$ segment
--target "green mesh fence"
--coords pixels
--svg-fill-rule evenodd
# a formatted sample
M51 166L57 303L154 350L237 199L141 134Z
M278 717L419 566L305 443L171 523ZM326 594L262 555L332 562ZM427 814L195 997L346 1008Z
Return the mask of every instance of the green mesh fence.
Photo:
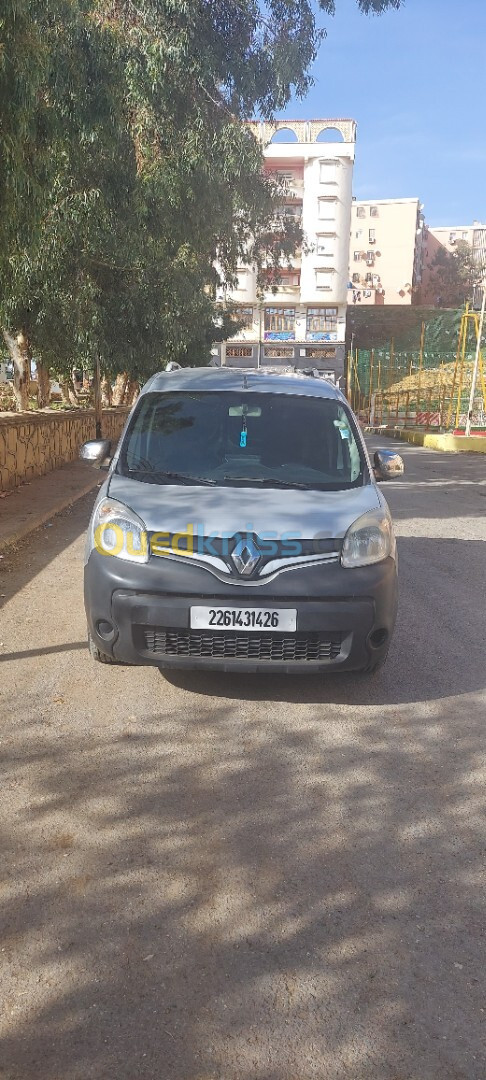
M464 428L469 405L474 352L467 350L461 363L424 353L421 362L419 353L389 354L386 350L360 351L356 352L351 368L351 404L362 420L382 424L410 427L434 427L452 431ZM486 430L486 396L482 380L478 377L473 406L473 428Z

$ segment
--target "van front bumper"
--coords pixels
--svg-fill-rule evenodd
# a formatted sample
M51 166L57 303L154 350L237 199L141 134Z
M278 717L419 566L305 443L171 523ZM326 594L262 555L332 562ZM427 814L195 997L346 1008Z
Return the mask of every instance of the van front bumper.
M116 660L131 664L178 668L201 668L225 671L305 673L369 668L387 653L395 622L398 594L396 564L391 558L369 567L345 569L338 563L302 566L278 575L272 581L254 588L221 581L207 570L188 561L151 557L146 565L138 565L92 551L85 568L85 605L89 630L96 647ZM203 605L212 606L297 608L297 633L233 630L190 630L190 608Z

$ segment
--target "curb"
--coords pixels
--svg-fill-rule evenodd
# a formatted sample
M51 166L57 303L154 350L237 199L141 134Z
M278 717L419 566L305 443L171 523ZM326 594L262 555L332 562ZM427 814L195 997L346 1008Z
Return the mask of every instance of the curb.
M365 427L368 433L377 434L407 442L414 445L445 452L470 452L486 454L486 438L475 436L456 436L452 434L435 434L407 429L383 427Z
M62 497L54 504L36 512L12 532L0 538L0 553L4 554L8 550L15 546L28 535L35 531L49 520L57 515L70 506L75 504L78 500L95 488L99 482L99 476L95 475L88 480L76 491Z

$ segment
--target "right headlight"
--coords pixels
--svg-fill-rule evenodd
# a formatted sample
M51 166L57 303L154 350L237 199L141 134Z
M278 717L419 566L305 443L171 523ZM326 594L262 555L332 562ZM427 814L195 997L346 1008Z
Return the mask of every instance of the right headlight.
M348 568L364 566L379 562L391 555L394 557L395 551L395 541L391 519L385 511L379 509L364 514L352 524L345 535L341 557L342 566Z
M93 515L87 537L85 553L85 563L94 547L101 554L137 563L146 563L149 557L148 540L144 523L132 509L117 500L106 497L99 502Z

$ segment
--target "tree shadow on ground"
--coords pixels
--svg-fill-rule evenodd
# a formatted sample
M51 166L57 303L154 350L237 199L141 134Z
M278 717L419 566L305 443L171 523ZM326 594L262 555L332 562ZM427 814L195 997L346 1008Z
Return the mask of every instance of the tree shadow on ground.
M3 837L2 947L4 1008L0 1055L2 1080L136 1080L297 1080L328 1076L336 1080L480 1080L485 1074L482 930L484 829L479 768L484 755L484 702L470 694L466 724L453 704L386 710L386 724L373 708L356 720L352 709L323 718L321 710L303 710L298 722L283 709L243 711L234 701L198 718L189 704L174 716L161 711L127 722L107 687L102 724L89 731L36 725L20 715L6 731L1 790L18 806L17 826Z
M53 517L53 522L41 526L13 548L8 549L0 562L0 608L39 574L83 533L86 528L97 493L96 488L59 514Z

